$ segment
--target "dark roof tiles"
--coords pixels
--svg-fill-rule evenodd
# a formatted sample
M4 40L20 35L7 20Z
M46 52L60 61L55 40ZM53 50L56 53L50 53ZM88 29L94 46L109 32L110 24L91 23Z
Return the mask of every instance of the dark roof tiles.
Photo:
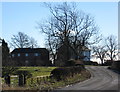
M45 48L18 48L14 49L11 53L32 53L43 52L47 52L49 51Z

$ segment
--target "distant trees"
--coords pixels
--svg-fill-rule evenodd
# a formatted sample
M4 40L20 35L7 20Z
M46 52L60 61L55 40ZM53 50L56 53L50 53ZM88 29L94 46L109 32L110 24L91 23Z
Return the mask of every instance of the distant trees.
M115 35L111 35L109 36L104 40L106 40L106 44L107 54L106 52L108 59L109 57L110 61L114 61L118 56L118 48L117 37L113 36Z
M0 47L2 44L2 40L0 36Z
M89 15L90 14L85 14L84 12L80 11L77 10L74 4L70 5L69 6L66 2L60 5L52 6L48 4L47 4L50 10L52 16L51 16L50 20L43 24L39 24L38 22L39 27L41 30L41 32L45 33L49 39L47 40L49 44L48 43L50 50L52 50L51 47L53 48L55 46L59 47L63 45L65 45L67 47L66 51L68 51L69 47L76 55L78 59L80 56L80 51L81 46L85 46L93 44L99 41L98 37L99 38L97 35L98 34L98 30L97 27L94 22L94 18ZM65 57L68 59L69 59L69 57ZM54 41L54 45L53 47L53 43ZM55 52L58 52L55 50L54 48ZM51 39L52 37L52 40L48 40ZM92 40L89 39L93 38L92 39Z
M58 50L59 46L60 43L58 39L54 38L49 35L48 34L48 38L46 40L46 46L50 52L50 54L52 57L52 62L55 62L57 55L56 51Z
M106 46L94 46L93 48L93 52L97 57L98 58L101 60L101 64L103 65L106 55L107 51L105 47Z
M104 60L108 60L112 62L117 59L118 55L118 46L116 37L113 35L109 35L111 36L106 37L103 42L104 43L94 46L93 47L93 51L94 55L98 57L99 58L100 58L102 65Z
M10 85L10 74L11 74L18 69L18 67L17 69L14 65L14 62L11 61L9 50L7 42L6 43L4 39L2 39L2 77L6 78L5 79L5 83L9 85Z
M2 43L2 64L3 66L8 65L9 55L9 50L8 45L3 38Z
M6 43L4 39L2 39L2 66L7 67L11 66L11 67L15 65L15 61L14 63L11 59L10 51L8 45L7 41ZM10 71L9 70L9 72L10 72Z
M13 35L13 37L11 39L11 43L10 43L12 47L17 48L27 48L38 47L37 44L37 42L34 38L30 37L26 34L22 32L18 32L18 34L17 35Z

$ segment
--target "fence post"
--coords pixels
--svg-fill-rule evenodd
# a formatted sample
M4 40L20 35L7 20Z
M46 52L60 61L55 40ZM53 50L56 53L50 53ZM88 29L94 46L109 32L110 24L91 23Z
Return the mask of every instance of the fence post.
M23 86L24 85L23 81L24 83L24 78L22 74L20 74L19 77L19 86Z
M49 81L49 76L46 76L47 81Z
M37 84L40 84L39 79L38 77L37 80Z
M31 84L33 84L33 78L31 78Z
M5 77L5 82L9 87L10 85L10 81L11 83L10 78L10 77L11 76L7 75Z
M24 76L24 86L26 83L26 75L22 75Z

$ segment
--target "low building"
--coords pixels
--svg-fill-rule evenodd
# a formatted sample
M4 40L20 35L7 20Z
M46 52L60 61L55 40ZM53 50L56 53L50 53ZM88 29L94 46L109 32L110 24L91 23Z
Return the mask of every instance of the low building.
M46 66L50 65L49 58L49 51L45 48L18 48L14 49L11 53L12 62L13 61L17 64L15 65L22 66Z

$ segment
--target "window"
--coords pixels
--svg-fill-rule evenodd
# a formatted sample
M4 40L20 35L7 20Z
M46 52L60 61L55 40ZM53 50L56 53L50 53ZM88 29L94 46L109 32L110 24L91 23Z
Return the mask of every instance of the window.
M27 58L28 54L28 53L26 53L25 55Z
M12 54L12 57L16 56L14 55L16 54Z
M18 56L20 56L20 53L18 53Z
M36 56L39 56L39 54L37 53L33 54Z

